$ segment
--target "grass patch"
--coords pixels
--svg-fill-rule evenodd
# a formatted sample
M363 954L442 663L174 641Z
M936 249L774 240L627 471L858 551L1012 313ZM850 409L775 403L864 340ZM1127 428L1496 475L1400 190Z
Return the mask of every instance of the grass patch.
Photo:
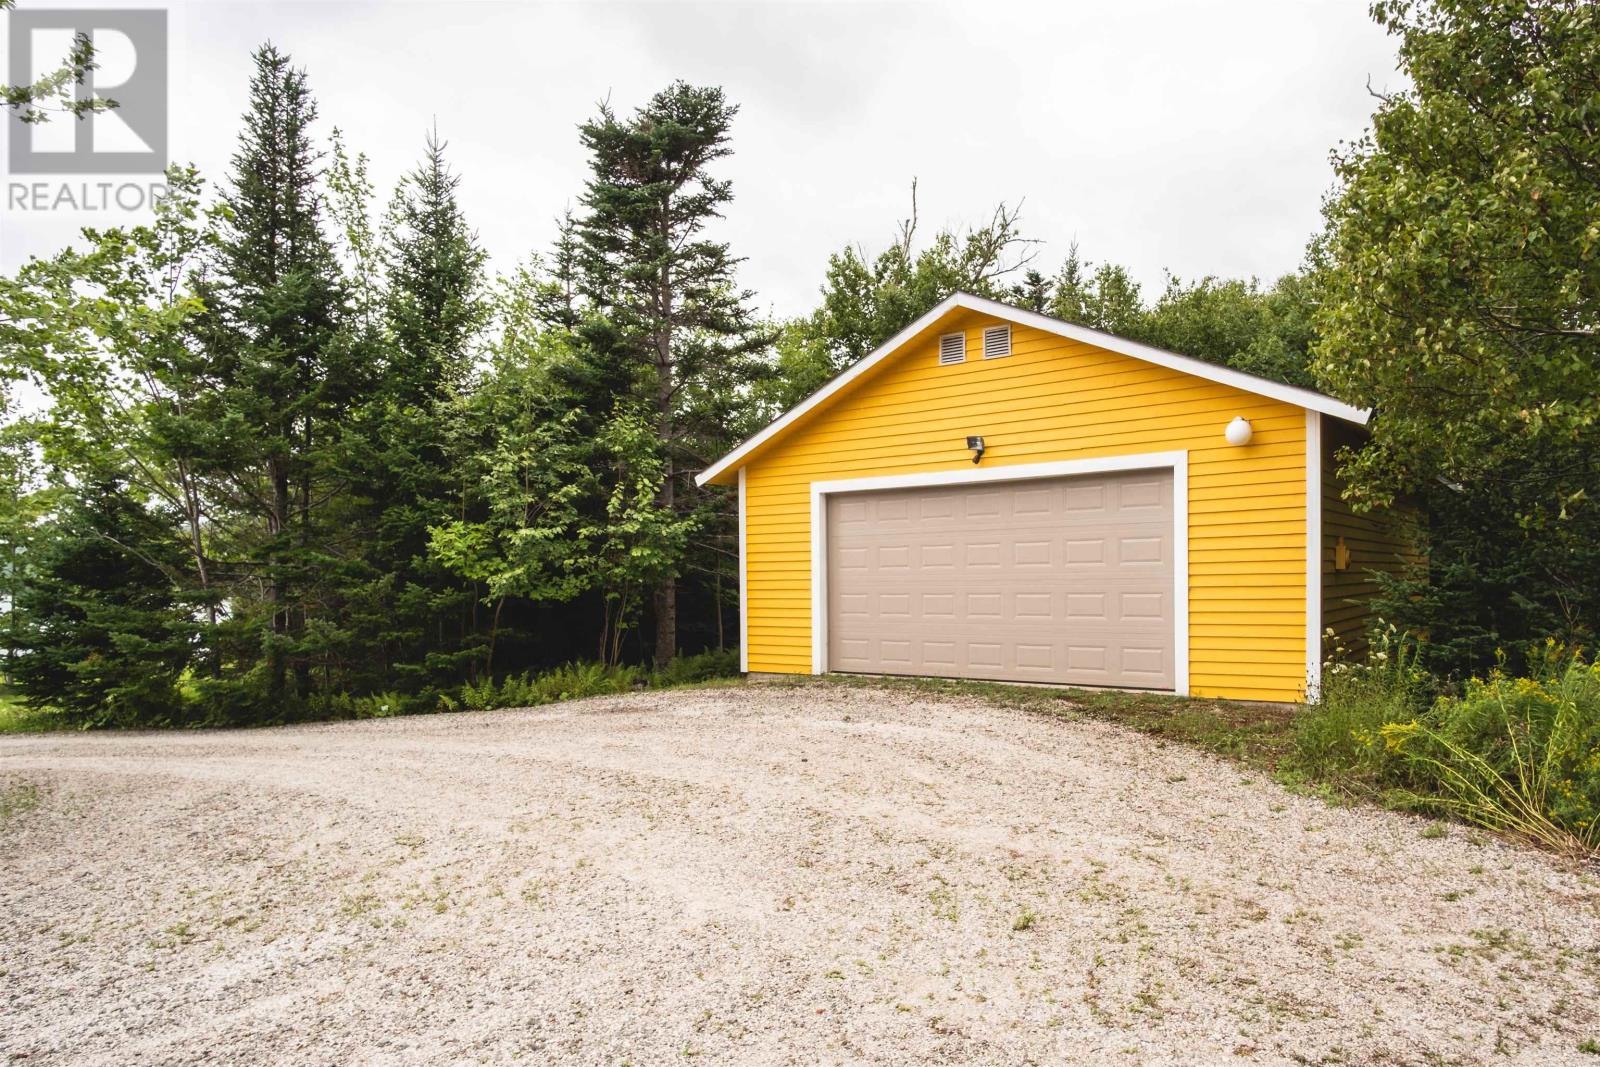
M41 802L41 793L37 783L19 779L0 784L0 827L4 827L18 816L37 809Z
M61 715L53 710L35 708L25 704L14 692L0 686L0 735L46 732L71 728Z

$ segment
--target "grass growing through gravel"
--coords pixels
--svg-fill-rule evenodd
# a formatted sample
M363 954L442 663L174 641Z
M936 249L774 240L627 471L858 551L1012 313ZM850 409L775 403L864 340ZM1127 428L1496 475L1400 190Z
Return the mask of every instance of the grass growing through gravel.
M1070 719L1090 719L1113 723L1162 740L1183 744L1228 757L1267 774L1279 773L1295 753L1295 710L1285 706L1170 696L1165 694L1023 686L977 681L832 675L824 678L767 684L820 685L883 689L932 695L972 697L999 706Z
M25 780L0 781L0 828L3 828L15 818L39 807L41 800L40 791L36 783Z
M975 698L994 705L1065 718L1100 720L1226 757L1271 776L1288 789L1340 803L1367 801L1462 822L1577 859L1600 860L1600 666L1553 642L1531 677L1472 680L1460 695L1435 697L1428 678L1417 666L1417 650L1392 628L1376 636L1369 663L1336 665L1326 672L1322 702L1303 708L1145 693L1034 687L956 680L840 676L798 680L787 684L862 687L930 695ZM1425 828L1424 837L1444 836L1443 825Z

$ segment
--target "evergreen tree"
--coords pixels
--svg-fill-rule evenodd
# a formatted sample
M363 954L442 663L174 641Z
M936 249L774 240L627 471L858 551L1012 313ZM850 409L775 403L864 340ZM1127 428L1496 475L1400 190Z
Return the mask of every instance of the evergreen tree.
M15 632L9 636L12 679L32 704L59 709L84 725L113 726L183 723L185 706L178 691L178 679L189 664L197 635L192 604L185 604L178 592L182 563L177 540L161 515L145 508L118 484L84 485L47 532L36 536L26 564L27 580L16 595Z
M671 516L694 508L699 500L683 477L710 458L693 444L708 431L701 415L684 402L694 384L721 377L750 378L759 372L752 353L766 342L746 304L751 294L736 288L734 259L726 243L710 240L705 231L732 197L730 182L712 176L711 165L730 154L727 140L737 108L726 101L720 88L693 87L678 81L625 120L606 105L601 105L599 116L581 127L581 140L591 155L592 174L581 202L588 212L579 224L581 293L595 312L581 329L593 375L589 384L600 407L623 417L647 411L657 439L660 475L653 505L663 514L653 523L672 529ZM665 667L677 650L678 579L684 562L665 554L653 579L656 665Z
M270 629L264 640L268 697L276 707L308 695L312 665L332 639L327 625L310 625L328 548L316 525L331 494L318 491L343 420L360 385L362 361L341 329L345 301L334 253L323 232L319 156L310 132L317 111L304 74L285 55L269 43L255 53L249 105L232 171L214 271L199 290L208 310L198 327L219 384L211 414L221 432L211 462L234 507L256 518L260 532L249 562L265 588Z
M460 388L470 367L472 346L487 322L488 304L483 291L485 255L462 213L456 197L461 178L451 172L444 158L445 145L434 130L427 135L424 161L399 183L390 211L386 264L387 272L386 314L393 351L384 379L384 390L397 402L423 407L439 398L442 391Z
M352 593L352 657L367 661L366 687L447 683L461 673L458 660L475 656L471 627L463 614L473 594L460 580L428 561L429 529L456 514L461 493L448 438L451 424L440 408L467 385L475 347L490 317L483 276L486 256L460 210L456 194L461 180L445 164L444 144L434 131L428 135L423 161L399 182L385 224L382 355L378 380L357 414L344 454L350 482L362 500L356 522L371 533L358 550L361 579Z

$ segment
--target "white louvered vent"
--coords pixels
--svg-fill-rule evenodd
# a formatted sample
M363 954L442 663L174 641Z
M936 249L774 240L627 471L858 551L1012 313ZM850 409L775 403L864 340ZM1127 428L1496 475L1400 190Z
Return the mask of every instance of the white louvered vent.
M990 359L1010 355L1012 351L1011 325L1001 325L986 328L983 333L983 355L985 359Z
M966 354L966 338L964 333L958 333L941 336L939 346L939 365L947 365L964 363Z

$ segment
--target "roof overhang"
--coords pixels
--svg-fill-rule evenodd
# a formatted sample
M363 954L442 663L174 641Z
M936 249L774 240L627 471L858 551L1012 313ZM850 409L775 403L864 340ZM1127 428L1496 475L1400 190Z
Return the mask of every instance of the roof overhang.
M870 353L697 475L696 485L704 485L737 468L757 449L782 433L828 399L848 388L853 382L951 311L964 309L1025 326L1259 395L1324 414L1358 425L1366 425L1371 410L1356 408L1319 392L1285 384L1192 357L1185 356L1114 335L968 293L956 292Z

